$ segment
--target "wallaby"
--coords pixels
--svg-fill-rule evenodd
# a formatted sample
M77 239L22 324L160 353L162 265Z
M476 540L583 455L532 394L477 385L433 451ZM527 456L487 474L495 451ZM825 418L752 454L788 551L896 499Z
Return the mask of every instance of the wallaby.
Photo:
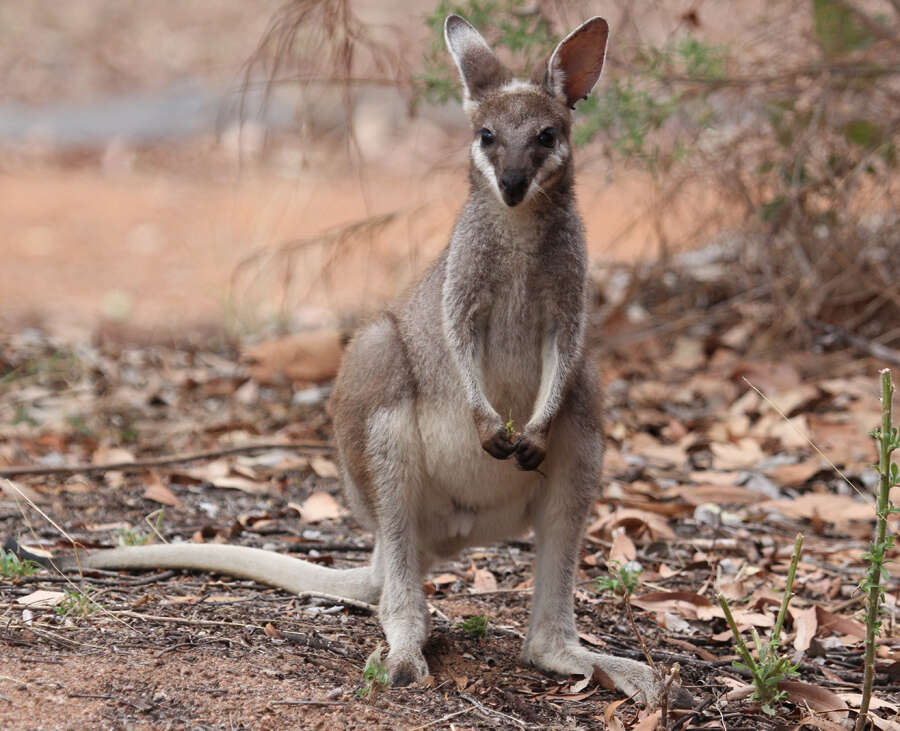
M596 16L566 35L532 81L514 79L473 26L456 14L446 18L444 38L463 81L464 108L472 124L470 193L445 251L407 296L362 330L349 344L333 392L332 413L346 496L357 517L376 536L371 566L361 569L337 570L247 547L187 544L121 548L80 556L80 566L103 568L181 568L209 570L252 579L295 592L314 591L377 603L389 650L385 666L395 686L423 679L429 671L422 651L430 623L421 581L430 564L463 548L517 536L533 526L536 554L532 615L521 657L545 672L590 675L596 666L623 692L655 704L660 687L653 670L636 661L593 652L579 645L574 616L574 583L580 540L599 484L603 451L597 389L583 355L587 266L583 227L574 201L570 109L592 91L601 73L608 36L607 21ZM678 688L677 703L690 698Z

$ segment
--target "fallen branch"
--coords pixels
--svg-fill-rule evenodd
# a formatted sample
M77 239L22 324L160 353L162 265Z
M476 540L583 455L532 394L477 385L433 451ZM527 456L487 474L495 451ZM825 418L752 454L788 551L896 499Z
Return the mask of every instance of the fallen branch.
M215 450L179 455L169 455L155 458L102 464L86 464L63 466L17 466L0 468L0 478L34 475L68 475L80 473L95 473L136 470L219 458L226 456L279 449L294 451L329 452L335 448L331 445L323 442L294 442L290 443L269 443L242 445Z
M900 351L866 339L843 329L838 326L813 320L808 320L808 324L815 328L852 347L870 356L892 364L900 366Z

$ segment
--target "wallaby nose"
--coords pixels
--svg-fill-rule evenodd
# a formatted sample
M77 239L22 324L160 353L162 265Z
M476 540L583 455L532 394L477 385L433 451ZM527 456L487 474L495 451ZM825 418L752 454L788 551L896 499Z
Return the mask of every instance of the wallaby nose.
M504 201L510 206L516 205L523 200L527 189L527 179L525 173L519 169L511 169L503 172L499 181L499 186L503 194Z

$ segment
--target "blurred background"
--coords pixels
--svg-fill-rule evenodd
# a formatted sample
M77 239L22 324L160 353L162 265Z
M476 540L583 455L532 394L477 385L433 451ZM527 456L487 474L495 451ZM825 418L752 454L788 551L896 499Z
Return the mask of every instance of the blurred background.
M605 16L613 29L606 70L594 95L576 111L577 185L591 252L595 333L628 338L630 333L726 327L735 346L822 345L823 339L860 338L871 348L900 348L900 316L897 145L900 128L900 2L893 0L604 1L208 0L198 2L114 0L0 2L0 332L35 325L58 332L111 329L158 339L200 328L255 339L282 332L352 323L402 290L443 246L466 191L468 128L458 102L457 80L439 32L445 14L459 11L477 25L508 63L521 73L538 65L567 31L594 13Z

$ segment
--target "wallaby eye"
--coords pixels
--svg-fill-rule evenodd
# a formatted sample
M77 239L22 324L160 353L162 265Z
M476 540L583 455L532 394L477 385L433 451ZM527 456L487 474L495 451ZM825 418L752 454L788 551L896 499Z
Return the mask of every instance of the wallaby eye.
M538 143L547 148L551 148L555 145L557 132L553 127L548 127L541 131L538 137Z
M495 139L493 132L486 128L482 128L479 132L481 142L483 146L489 146L494 143Z

